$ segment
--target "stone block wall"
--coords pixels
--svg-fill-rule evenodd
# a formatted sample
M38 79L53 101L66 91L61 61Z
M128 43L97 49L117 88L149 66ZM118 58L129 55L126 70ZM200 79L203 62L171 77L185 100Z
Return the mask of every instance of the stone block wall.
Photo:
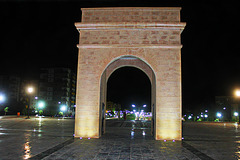
M82 21L83 23L104 22L152 22L179 22L180 20L180 15L179 8L172 8L146 7L140 8L142 7L130 7L126 8L124 7L116 8L118 7L114 8L92 8L82 9Z
M85 45L93 44L112 45L121 45L119 44L126 45L176 45L180 45L180 31L172 31L170 30L160 31L153 29L146 30L142 30L134 29L136 30L131 29L117 30L111 29L113 30L94 30L90 32L88 31L82 31L80 37L81 35L81 39L80 44Z

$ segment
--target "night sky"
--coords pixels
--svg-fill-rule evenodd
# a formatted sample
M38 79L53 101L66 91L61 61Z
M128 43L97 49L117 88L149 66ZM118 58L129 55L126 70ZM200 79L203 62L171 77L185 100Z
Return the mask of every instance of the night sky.
M112 101L121 104L122 108L133 109L131 108L132 104L139 107L145 105L149 106L149 110L150 112L151 100L151 83L147 75L142 71L141 70L134 67L122 67L114 72L110 77L108 80L107 100Z
M0 1L0 37L1 41L0 46L0 75L7 74L16 74L28 79L38 79L40 67L69 67L76 70L78 50L76 46L78 42L79 35L73 23L81 21L81 12L80 8L97 7L182 7L181 16L181 21L187 23L185 30L182 33L182 54L183 110L211 107L214 103L214 96L219 95L233 95L233 90L240 86L240 71L239 58L240 50L239 39L240 35L238 22L240 13L238 1L192 1L177 0L173 1L166 0L162 1L150 0L146 1L120 0L103 0L57 1L30 1L21 0L17 1ZM111 100L121 103L135 103L140 105L143 103L149 103L149 86L145 85L139 86L148 80L144 74L141 74L133 69L122 68L110 77L111 84L108 85L115 89L108 92L114 95ZM125 82L126 78L121 79L118 77L128 77L130 76L137 77L135 83L129 81L122 86L123 92L119 90L117 84ZM133 90L143 90L144 94L138 95L140 91L134 94ZM132 84L130 91L126 90ZM123 76L117 76L117 74L123 74Z

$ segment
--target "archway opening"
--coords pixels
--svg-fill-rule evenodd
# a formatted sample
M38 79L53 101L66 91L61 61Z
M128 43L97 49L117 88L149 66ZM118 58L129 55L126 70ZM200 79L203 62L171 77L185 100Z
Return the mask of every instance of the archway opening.
M107 97L105 119L106 119L105 126L106 126L105 131L106 134L116 134L124 136L131 136L132 138L137 137L143 137L152 135L151 131L152 113L152 105L151 107L152 101L152 86L149 77L141 70L135 67L129 66L124 66L119 68L113 72L107 80Z
M99 135L105 135L117 133L117 135L125 135L133 137L138 137L134 131L137 130L139 135L146 136L155 136L155 116L156 110L155 106L156 102L156 80L154 72L149 65L139 58L132 56L123 56L116 59L109 64L101 75L100 93L99 126Z
M120 104L122 110L136 110L137 105L138 106L142 106L143 108L142 109L147 112L151 112L151 83L148 77L144 72L139 69L135 67L121 67L113 72L109 78L107 82L107 102L112 102L116 104ZM107 107L107 109L112 109L112 106Z

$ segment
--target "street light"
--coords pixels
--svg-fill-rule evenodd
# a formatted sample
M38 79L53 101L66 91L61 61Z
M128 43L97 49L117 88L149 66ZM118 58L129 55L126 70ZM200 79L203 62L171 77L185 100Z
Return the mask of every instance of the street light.
M234 116L238 117L236 116L238 116L238 112L234 112Z
M2 94L0 94L0 106L1 108L1 104L4 103L5 99L5 96ZM5 109L4 107L5 115L6 115L7 110L8 112L8 107L6 107Z
M42 101L41 100L38 104L38 108L41 109L43 109L45 105L46 104Z
M235 93L235 95L238 99L240 96L240 90L236 90ZM239 118L238 122L239 120L239 125L240 123L240 114L238 114ZM238 113L240 109L239 108L239 104L238 107Z
M33 93L34 90L33 87L28 87L27 91L29 92L27 93L31 93L29 94Z
M221 118L222 116L223 115L219 112L217 112L217 117Z
M0 103L1 103L5 101L5 96L2 94L0 94Z
M234 112L234 115L236 119L236 123L238 121L237 118L239 116L238 112Z
M135 114L136 117L135 120L139 120L139 115L138 108L135 110L133 110ZM132 107L135 108L137 106L133 104L132 103ZM136 113L136 111L137 111L137 112Z
M43 111L41 110L45 107L45 103L43 101L39 101L41 102L38 102L38 108L39 116L43 115Z
M140 116L141 115L145 113L143 111L145 110L141 110L141 108L139 105L137 108L135 104L132 104L132 107L135 108L136 108L136 110L132 110L137 113L135 113L136 117L136 120L139 120ZM145 104L141 107L145 108L148 106ZM137 109L137 112L136 111Z
M236 90L235 95L238 97L240 97L240 90Z
M61 112L62 110L63 114L64 116L64 113L67 109L66 105L62 105L60 109Z
M219 119L223 116L222 115L220 112L216 112L218 113L216 114Z
M28 96L29 94L28 101L28 107L27 112L28 116L27 119L31 118L29 116L30 100L30 96L33 92L34 91L33 87L28 87L27 90Z
M62 105L60 109L62 112L66 111L66 106L64 105Z

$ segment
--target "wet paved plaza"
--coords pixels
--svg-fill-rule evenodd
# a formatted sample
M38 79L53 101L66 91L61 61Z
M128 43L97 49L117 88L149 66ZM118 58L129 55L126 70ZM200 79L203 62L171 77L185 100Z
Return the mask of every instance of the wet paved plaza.
M147 159L170 160L200 160L198 159L209 160L213 159L220 160L240 159L240 130L239 126L234 123L215 123L193 122L183 122L183 135L184 139L182 142L176 141L157 141L152 138L150 134L150 122L144 121L126 121L108 120L106 134L99 139L73 139L74 119L40 118L23 119L23 117L19 118L9 116L5 117L0 117L0 160L9 159L9 160L30 159L40 159L49 160L56 159L61 160L84 159L114 159L130 159L143 160Z

